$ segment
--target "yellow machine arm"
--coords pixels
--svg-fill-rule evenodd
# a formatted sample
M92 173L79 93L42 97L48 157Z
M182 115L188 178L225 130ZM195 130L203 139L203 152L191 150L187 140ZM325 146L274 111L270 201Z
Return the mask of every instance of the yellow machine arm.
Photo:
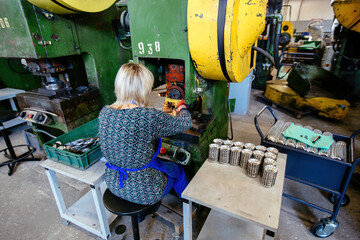
M255 66L255 61L256 55L251 53L251 49L264 29L267 1L262 0L188 0L188 13L187 11L189 49L196 69L201 76L206 79L240 82L246 77Z
M341 25L350 30L357 31L355 32L360 32L360 0L334 0L332 1L332 5L334 12L335 16L338 20Z
M103 11L110 7L117 0L27 0L31 3L36 6L56 14L72 14L82 12L86 12L93 13Z

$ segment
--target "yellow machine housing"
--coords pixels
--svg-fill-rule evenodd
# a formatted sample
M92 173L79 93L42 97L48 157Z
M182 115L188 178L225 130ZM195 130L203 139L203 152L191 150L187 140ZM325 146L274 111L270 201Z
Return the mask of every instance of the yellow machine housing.
M250 2L247 0L230 0L226 1L210 0L188 0L188 10L187 15L189 48L194 65L198 73L205 79L230 81L235 82L241 82L250 72L254 68L256 56L252 51L251 47L256 43L259 36L264 31L267 1L263 0L254 0ZM222 6L222 2L227 3Z
M360 22L359 24L360 16L360 0L334 0L332 1L332 5L334 12L335 16L338 20L340 24L344 26L345 28L358 32L360 32Z
M293 31L294 33L293 27L293 23L289 21L284 21L283 20L282 25L281 33L288 33L291 37L292 39L293 37Z
M324 97L302 97L298 94L292 89L286 85L278 84L267 84L264 96L273 102L282 106L286 106L299 109L306 108L316 110L320 116L326 116L324 117L340 120L344 119L346 116L350 106L349 102L345 100L340 100Z
M72 14L82 12L87 12L91 13L100 12L105 10L111 6L117 0L59 0L55 1L49 0L28 0L29 2L38 7L46 10L52 13L59 14Z

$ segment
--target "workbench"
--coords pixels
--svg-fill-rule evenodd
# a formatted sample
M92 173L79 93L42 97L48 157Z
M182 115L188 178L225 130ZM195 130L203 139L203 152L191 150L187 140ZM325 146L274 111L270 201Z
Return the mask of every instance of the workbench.
M18 111L14 99L18 93L22 93L26 92L24 90L9 88L2 88L4 89L0 89L0 101L7 100L9 99L12 110L17 111ZM25 122L25 121L18 118L14 118L16 119L13 119L4 123L5 128L9 128L11 127ZM1 126L0 128L2 128Z
M184 226L184 239L188 240L192 239L192 224L191 211L193 202L207 207L211 209L210 213L197 239L267 239L273 237L278 228L282 196L286 162L286 155L279 153L277 162L278 166L278 172L275 184L272 188L266 188L262 185L260 175L256 178L248 177L245 169L227 164L223 164L206 161L196 174L182 194L182 197L186 200L183 204Z
M106 189L105 176L105 162L101 160L85 170L79 170L48 159L41 163L41 166L45 168L47 176L61 216L64 224L71 222L100 237L103 239L107 239L110 235L109 225L117 216L106 210L104 206L102 197L103 193ZM56 176L57 173L66 176L84 183L90 185L90 191L88 192L76 202L71 207L67 208Z

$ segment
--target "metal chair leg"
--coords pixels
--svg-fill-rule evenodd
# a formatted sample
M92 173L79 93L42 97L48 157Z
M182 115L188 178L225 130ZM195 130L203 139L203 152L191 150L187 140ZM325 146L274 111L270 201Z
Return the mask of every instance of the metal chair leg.
M131 218L132 223L133 237L134 240L140 240L139 227L138 223L138 219L137 215L132 215Z

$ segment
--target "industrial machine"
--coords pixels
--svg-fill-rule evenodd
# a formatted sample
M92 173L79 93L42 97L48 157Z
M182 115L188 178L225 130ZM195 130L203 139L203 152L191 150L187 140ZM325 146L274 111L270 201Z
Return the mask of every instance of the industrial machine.
M21 117L31 122L37 133L50 132L59 135L57 131L66 132L96 117L102 105L114 102L113 83L116 72L123 63L130 61L143 63L155 76L154 88L165 84L163 111L171 113L176 103L184 100L192 114L193 124L191 129L181 134L163 139L164 146L177 162L188 164L191 155L190 165L186 170L192 175L201 165L207 156L209 143L215 138L226 138L228 130L228 82L241 82L255 67L256 52L252 49L264 27L267 1L257 0L248 1L240 0L217 1L193 0L184 1L172 0L149 1L145 0L112 1L100 1L90 0L85 4L72 0L49 1L45 0L20 0L14 1L0 0L0 16L5 16L8 26L0 37L0 57L9 58L20 58L26 69L42 79L42 87L17 96L22 111Z
M1 60L1 79L5 86L31 90L17 96L19 106L22 111L20 117L31 122L35 134L41 144L55 137L71 130L96 117L103 105L111 103L115 98L113 94L113 80L120 65L128 61L131 56L131 52L119 47L117 39L123 32L115 34L113 24L118 21L119 9L112 4L116 1L102 1L96 4L92 0L82 10L78 8L72 11L49 1L1 0L0 19L0 58L6 58L9 64ZM82 12L96 12L103 11L100 13L89 13L62 15L56 13L77 13ZM13 63L15 62L23 66L22 70ZM70 1L56 1L65 3Z

